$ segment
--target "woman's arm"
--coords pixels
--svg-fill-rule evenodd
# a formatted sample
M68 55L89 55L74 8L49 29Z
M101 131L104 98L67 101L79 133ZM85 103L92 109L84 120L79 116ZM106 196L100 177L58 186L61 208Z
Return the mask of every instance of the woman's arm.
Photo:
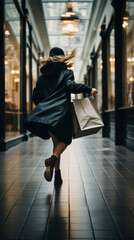
M69 70L67 74L67 79L66 84L67 90L71 93L91 93L89 94L94 95L98 93L97 89L91 87L85 84L79 84L74 81L74 75L72 70Z

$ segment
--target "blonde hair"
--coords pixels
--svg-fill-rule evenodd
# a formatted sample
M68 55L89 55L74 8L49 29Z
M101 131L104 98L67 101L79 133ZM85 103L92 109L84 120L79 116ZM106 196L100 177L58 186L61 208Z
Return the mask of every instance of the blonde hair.
M76 53L76 48L72 50L67 56L61 55L50 56L46 58L40 60L41 64L44 65L45 65L50 62L58 62L65 63L69 69L70 68L74 65L74 63L72 59L75 57Z

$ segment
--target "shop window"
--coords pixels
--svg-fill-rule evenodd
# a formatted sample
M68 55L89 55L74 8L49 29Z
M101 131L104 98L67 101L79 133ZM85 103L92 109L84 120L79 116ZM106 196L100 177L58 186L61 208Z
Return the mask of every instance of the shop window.
M126 32L126 54L127 61L126 82L125 88L126 92L126 98L125 105L128 106L133 107L134 105L134 2L132 1L128 1L130 2L126 2L126 18L124 18L123 27Z
M32 71L33 83L33 87L35 87L38 76L37 71L37 63L35 59L33 57L32 59Z
M34 88L36 84L38 77L38 72L37 63L35 59L33 57L32 59L32 74L33 84L32 82L33 88ZM34 103L33 106L34 107L35 107Z
M114 34L115 36L114 32L114 29L112 29L111 33L110 31L109 44L109 71L108 88L108 109L114 109L115 107L115 46L114 37L115 39Z
M29 70L30 72L29 65L29 60L30 62L29 57L29 47L27 47L26 50L26 103L27 113L31 112L30 111L30 73Z
M96 86L98 90L98 94L96 95L98 108L101 112L102 108L102 52L101 48L98 52L97 65L97 73Z
M10 138L12 137L20 134L20 81L20 17L18 12L13 1L9 0L11 1L5 1L5 101L6 131L6 138Z

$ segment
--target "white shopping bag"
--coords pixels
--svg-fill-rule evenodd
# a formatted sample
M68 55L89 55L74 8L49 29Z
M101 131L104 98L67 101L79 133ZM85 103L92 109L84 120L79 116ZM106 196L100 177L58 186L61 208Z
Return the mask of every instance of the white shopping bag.
M73 129L74 128L73 138L77 138L80 137L97 133L104 125L101 117L99 112L97 108L96 102L93 96L92 96L88 98L79 99L75 99L73 100L72 109Z

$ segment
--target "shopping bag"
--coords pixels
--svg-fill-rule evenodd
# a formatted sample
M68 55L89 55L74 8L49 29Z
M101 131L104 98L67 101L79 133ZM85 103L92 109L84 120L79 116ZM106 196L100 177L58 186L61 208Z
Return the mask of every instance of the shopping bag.
M73 138L77 138L88 135L94 134L98 132L104 125L101 117L99 112L97 108L96 102L93 96L92 96L88 98L78 99L74 99L72 105L72 110L73 128Z

